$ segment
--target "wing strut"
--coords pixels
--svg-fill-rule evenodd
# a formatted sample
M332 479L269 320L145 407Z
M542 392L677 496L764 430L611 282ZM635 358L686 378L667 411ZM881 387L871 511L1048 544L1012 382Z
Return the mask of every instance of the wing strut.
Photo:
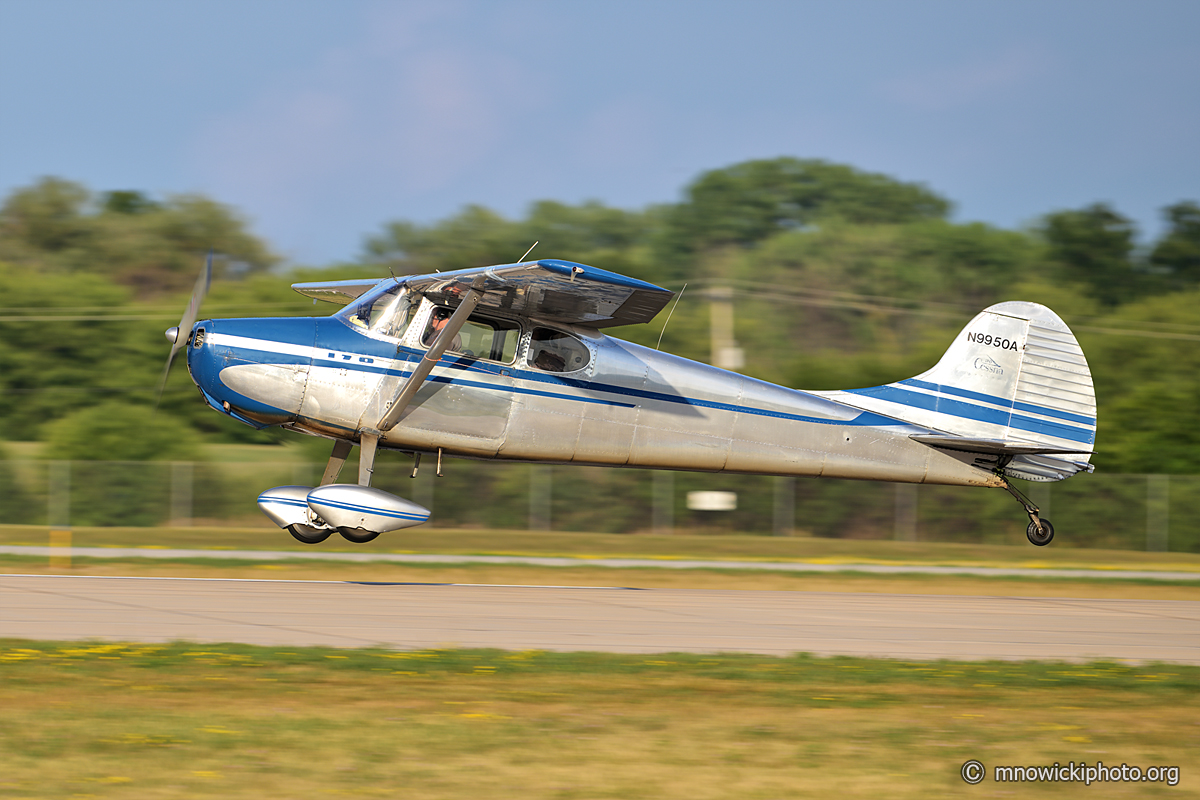
M462 297L461 302L408 379L401 387L375 429L361 428L359 485L369 486L373 470L373 465L379 437L395 426L412 401L434 367L458 334L483 297L483 285L484 275L480 275Z
M320 482L321 486L333 484L336 480L352 448L352 444L349 440L339 439L334 443L332 452Z

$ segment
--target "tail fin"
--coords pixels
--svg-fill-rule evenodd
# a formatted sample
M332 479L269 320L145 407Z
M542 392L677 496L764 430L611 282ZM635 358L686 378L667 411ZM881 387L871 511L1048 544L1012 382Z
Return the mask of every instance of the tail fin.
M952 449L1012 456L1005 471L1017 477L1054 481L1091 467L1086 463L1095 447L1096 407L1090 370L1080 346L1066 324L1050 309L1035 303L1014 301L993 305L976 316L957 337L937 365L923 374L890 385L849 391L843 401L935 430L938 434L914 437L927 443ZM1067 459L1049 457L1045 454L1071 454Z

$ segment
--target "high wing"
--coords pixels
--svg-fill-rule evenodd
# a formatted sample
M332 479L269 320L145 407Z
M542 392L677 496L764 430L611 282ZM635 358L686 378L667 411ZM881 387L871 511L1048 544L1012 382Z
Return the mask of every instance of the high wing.
M293 289L303 295L324 301L344 305L357 298L376 286L385 279L372 278L368 279L342 280L338 281L297 283L292 285Z
M543 260L399 278L405 285L438 304L455 306L470 289L480 290L479 306L555 323L601 328L648 322L660 312L673 296L673 292L649 283L593 267L568 261L547 259ZM293 289L307 296L344 304L356 298L379 283L378 279L293 284Z

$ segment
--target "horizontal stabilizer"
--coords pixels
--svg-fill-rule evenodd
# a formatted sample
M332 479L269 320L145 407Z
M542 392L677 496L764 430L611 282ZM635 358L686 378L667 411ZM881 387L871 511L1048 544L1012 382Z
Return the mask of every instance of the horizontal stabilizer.
M1092 450L1065 450L1059 447L1039 443L998 439L960 437L938 434L914 434L910 438L916 441L939 448L976 453L1003 455L1072 454L1092 454Z

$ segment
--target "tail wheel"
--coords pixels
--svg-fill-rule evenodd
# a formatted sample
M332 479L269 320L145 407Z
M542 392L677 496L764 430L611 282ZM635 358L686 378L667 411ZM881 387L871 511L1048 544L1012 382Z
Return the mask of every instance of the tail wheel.
M360 544L369 542L380 536L379 532L372 532L359 528L339 527L338 531L345 539L353 543Z
M1054 536L1054 528L1048 520L1040 519L1040 528L1037 522L1031 521L1027 528L1027 537L1031 543L1037 546L1044 546L1050 543Z
M315 528L310 526L299 524L288 525L287 529L296 540L306 544L318 544L326 540L332 533L331 529Z

